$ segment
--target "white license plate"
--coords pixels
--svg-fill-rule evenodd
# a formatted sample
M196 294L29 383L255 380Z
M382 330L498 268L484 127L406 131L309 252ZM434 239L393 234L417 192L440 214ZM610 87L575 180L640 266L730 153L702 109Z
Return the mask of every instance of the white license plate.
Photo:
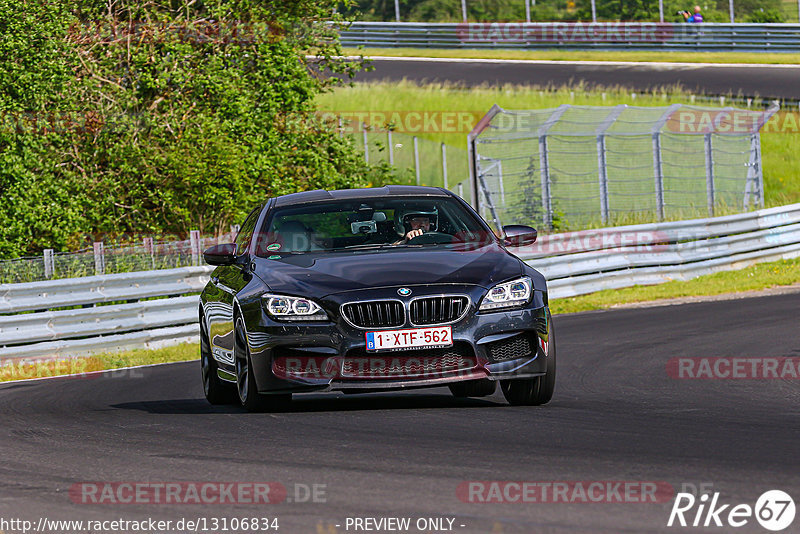
M383 350L453 346L451 326L441 327L365 332L366 350Z

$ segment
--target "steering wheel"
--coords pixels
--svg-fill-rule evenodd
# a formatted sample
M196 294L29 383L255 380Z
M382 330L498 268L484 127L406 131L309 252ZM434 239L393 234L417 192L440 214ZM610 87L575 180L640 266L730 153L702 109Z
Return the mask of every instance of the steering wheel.
M431 231L422 234L411 239L406 243L410 245L439 244L448 244L453 242L453 236L441 232Z

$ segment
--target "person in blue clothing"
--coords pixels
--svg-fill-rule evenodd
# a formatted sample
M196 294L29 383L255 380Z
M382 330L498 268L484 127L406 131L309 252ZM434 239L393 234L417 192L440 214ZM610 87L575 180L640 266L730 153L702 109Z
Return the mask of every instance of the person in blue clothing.
M691 14L687 11L682 11L680 12L688 23L703 23L703 17L701 13L701 8L698 6L694 6L694 14Z

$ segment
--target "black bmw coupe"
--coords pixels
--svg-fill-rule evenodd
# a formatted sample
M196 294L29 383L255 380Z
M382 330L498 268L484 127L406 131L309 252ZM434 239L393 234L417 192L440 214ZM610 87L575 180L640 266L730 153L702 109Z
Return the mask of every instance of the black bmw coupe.
M545 278L506 249L535 242L535 229L517 225L504 227L501 239L467 203L446 189L391 185L383 188L302 192L270 199L252 211L242 225L235 243L217 245L203 252L206 263L217 266L201 296L199 312L202 378L206 398L213 404L240 403L249 411L263 411L285 405L294 393L325 391L363 392L446 386L459 398L493 395L498 381L509 404L538 406L551 400L555 384L556 349Z

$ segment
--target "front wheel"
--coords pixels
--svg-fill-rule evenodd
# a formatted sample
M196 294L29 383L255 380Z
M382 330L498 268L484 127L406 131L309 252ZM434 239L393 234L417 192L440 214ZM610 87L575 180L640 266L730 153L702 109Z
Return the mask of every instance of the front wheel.
M201 315L200 324L200 349L201 373L204 392L205 397L210 404L215 405L234 404L237 400L236 393L233 388L226 384L218 377L217 372L218 366L212 355L210 340L207 327L204 319Z
M502 393L510 405L542 405L547 403L551 400L554 391L556 372L556 346L554 330L552 319L548 311L548 341L546 373L542 376L526 379L516 379L501 381Z
M240 316L236 322L234 351L237 382L237 390L240 403L248 412L259 412L272 411L286 407L291 400L291 394L265 395L258 393L255 378L244 326L244 322Z

